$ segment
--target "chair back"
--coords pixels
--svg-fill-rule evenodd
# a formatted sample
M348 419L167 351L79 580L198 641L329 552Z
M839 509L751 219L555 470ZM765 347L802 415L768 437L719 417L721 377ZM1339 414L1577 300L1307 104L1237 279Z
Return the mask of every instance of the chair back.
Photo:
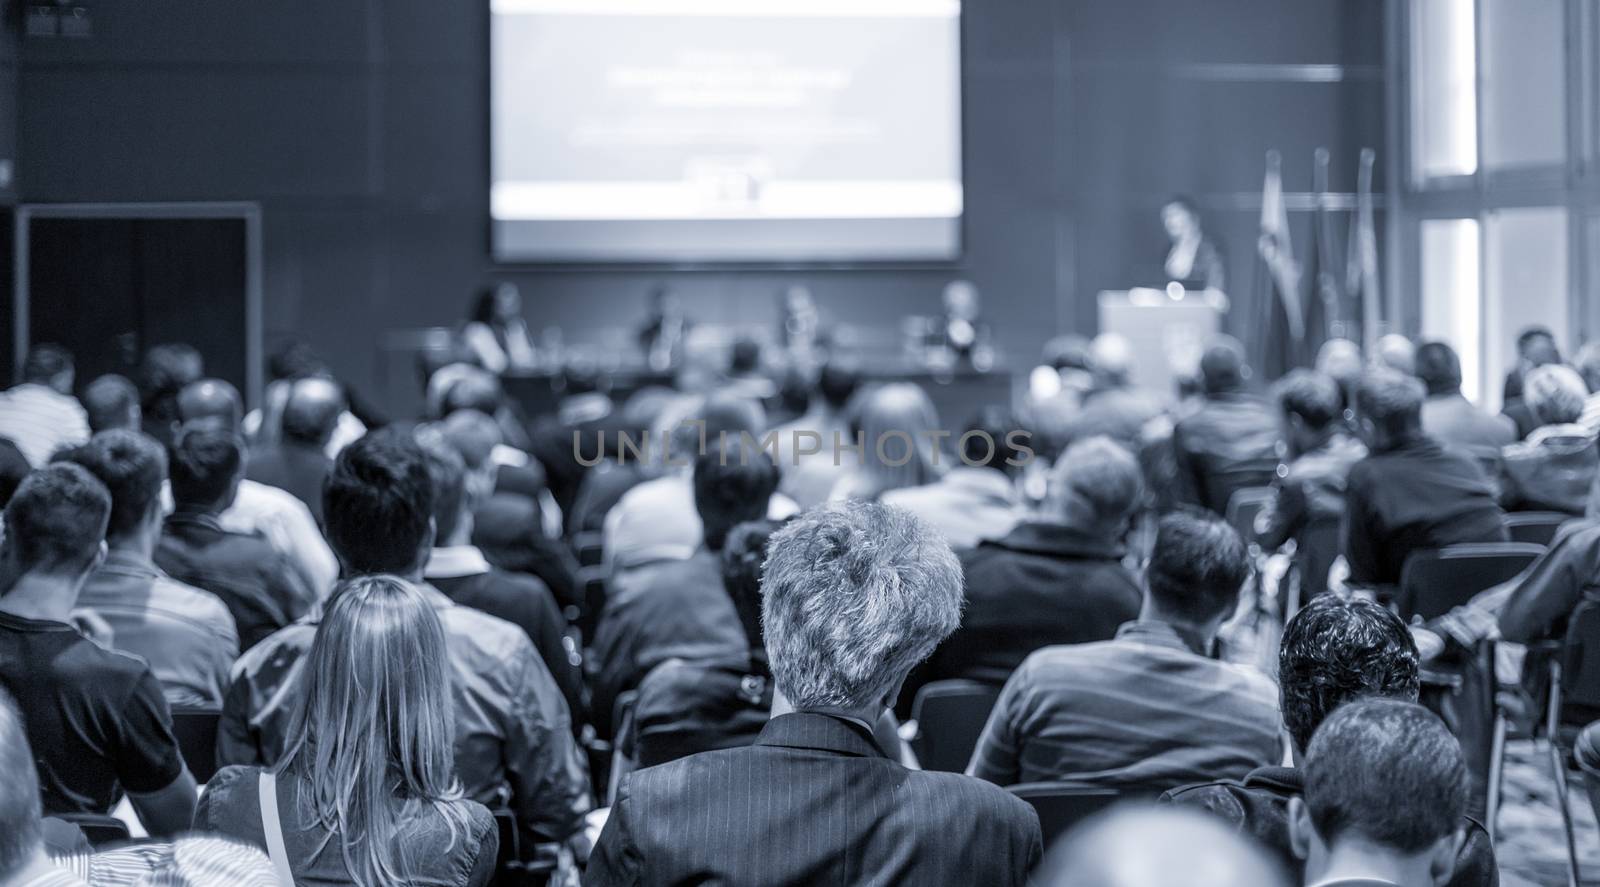
M57 818L70 823L80 828L91 845L98 849L130 841L130 835L127 825L121 820L109 815L86 813L66 813L64 814L50 814Z
M951 772L964 772L1000 692L999 686L964 680L934 681L920 688L913 702L912 717L918 724L918 733L911 745L924 769Z
M1271 486L1239 488L1229 499L1225 517L1226 522L1237 531L1242 539L1251 546L1255 547L1255 524L1257 516L1271 503L1275 494Z
M586 531L574 534L572 538L572 546L580 567L596 567L602 565L602 553L603 533L596 531Z
M1458 544L1436 550L1416 552L1408 558L1402 571L1400 590L1395 602L1401 616L1408 621L1414 616L1431 619L1467 602L1478 593L1514 578L1544 553L1544 546L1519 542Z
M1588 721L1600 717L1600 596L1590 593L1582 599L1569 618L1562 658L1562 706L1565 712L1572 712L1573 718L1563 716L1562 720L1570 723L1576 720Z
M1048 848L1072 827L1116 803L1123 796L1114 788L1092 787L1056 782L1035 782L1010 786L1007 790L1032 806L1039 817L1044 846Z
M217 749L218 726L221 712L217 708L176 706L171 710L173 731L183 758L197 783L206 784L218 770Z
M1505 515L1505 525L1512 541L1530 543L1546 546L1550 545L1560 527L1567 522L1575 519L1573 515L1564 512L1542 511L1510 512Z

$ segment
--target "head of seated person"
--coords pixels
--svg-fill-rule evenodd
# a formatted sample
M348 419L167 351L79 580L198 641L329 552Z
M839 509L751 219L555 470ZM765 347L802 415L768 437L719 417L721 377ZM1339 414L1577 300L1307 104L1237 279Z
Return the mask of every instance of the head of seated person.
M150 436L132 430L116 429L96 434L88 443L65 454L65 459L85 468L101 482L111 497L111 513L105 536L110 549L141 552L148 556L159 538L163 515L161 490L168 473L168 456L162 446Z
M1179 809L1125 805L1087 820L1064 836L1047 855L1033 882L1040 887L1240 887L1287 887L1288 881L1278 865L1258 845L1210 815Z
M199 427L181 431L170 452L169 476L175 510L203 514L220 514L233 504L244 470L244 445L235 432L213 428Z
M1290 801L1291 837L1296 854L1306 860L1307 883L1316 884L1362 879L1404 885L1443 885L1449 880L1465 836L1462 821L1467 801L1467 773L1460 744L1436 715L1416 703L1392 699L1366 699L1348 703L1329 716L1317 730L1307 750L1304 770L1305 794Z
M1524 400L1540 426L1560 425L1575 423L1582 415L1588 392L1583 379L1576 370L1561 364L1547 364L1528 371L1524 379Z
M173 343L157 345L148 350L142 362L138 378L142 418L147 431L167 433L179 422L177 398L184 387L202 378L204 373L202 357L196 349L187 344Z
M28 591L32 586L47 587L62 600L49 602L64 612L70 608L83 581L104 559L106 548L104 539L113 509L113 499L103 483L85 468L73 463L56 463L36 469L26 476L5 506L3 527L0 531L0 571L12 582L5 595Z
M662 433L670 439L661 454L668 464L679 467L692 464L711 446L724 440L733 441L758 438L767 425L764 409L759 402L731 391L716 391L706 396L668 407L665 411L666 426Z
M779 695L792 710L832 712L872 723L897 697L908 673L959 625L963 594L961 564L938 534L904 510L863 501L847 501L805 512L774 533L770 541L762 579L762 616L767 650Z
M178 418L181 427L205 426L232 431L239 429L243 416L243 403L238 391L232 384L222 379L202 379L185 386L178 394L177 402Z
M118 428L138 430L141 426L141 415L138 391L130 380L120 375L106 374L97 378L86 388L82 401L91 431L96 432Z
M1008 476L1024 462L1024 453L1016 444L1027 442L1027 437L1019 434L1019 424L1011 410L996 406L987 406L976 413L968 422L957 442L961 464L968 467L991 469Z
M1406 336L1399 334L1389 334L1380 338L1376 344L1376 352L1375 357L1377 366L1387 368L1408 375L1414 375L1416 371L1416 351L1414 343Z
M1090 358L1091 372L1095 387L1103 390L1130 386L1135 365L1135 358L1132 343L1124 336L1110 332L1097 335L1090 344Z
M1247 363L1243 345L1231 336L1218 336L1210 343L1201 356L1199 366L1202 392L1209 397L1243 391L1252 373Z
M730 530L720 553L721 569L724 587L735 607L753 650L765 650L765 641L761 624L761 577L768 544L773 533L781 527L783 523L762 518L739 523Z
M860 455L861 475L850 494L860 498L874 498L891 490L922 485L938 480L942 473L935 455L934 432L940 429L939 417L931 399L920 386L909 382L893 382L864 393L852 422L853 430L864 446Z
M1346 703L1366 696L1416 701L1420 690L1419 655L1410 632L1394 612L1370 599L1325 593L1308 602L1286 625L1280 644L1279 679L1282 716L1297 760L1303 757L1314 733L1330 713Z
M1417 378L1386 368L1377 368L1365 373L1357 390L1357 408L1362 435L1369 448L1376 452L1391 450L1423 437L1421 412L1426 390Z
M1342 416L1342 397L1337 382L1331 377L1321 373L1296 368L1282 378L1275 388L1285 438L1293 454L1298 455L1315 449L1326 441Z
M693 471L693 487L695 504L703 525L703 540L709 551L720 551L730 531L738 524L765 517L770 500L778 485L779 471L768 453L747 438L734 438L724 444L716 440L695 461Z
M389 573L409 578L419 577L433 545L434 490L425 455L410 433L397 429L381 429L363 436L340 452L325 483L323 498L325 530L328 541L348 575Z
M443 371L438 376L446 377L447 383L438 393L436 415L442 419L460 410L475 410L492 416L497 415L504 404L504 393L500 382L493 374L475 367L457 364L444 369L456 372L457 377L452 380Z
M1450 345L1441 341L1428 341L1417 347L1415 358L1415 374L1424 383L1428 397L1450 396L1461 394L1462 374L1459 357Z
M320 450L325 447L334 434L346 406L343 388L329 378L311 376L296 379L289 383L289 392L284 404L281 417L282 438L286 442Z
M463 456L437 428L419 429L417 441L426 458L433 494L432 518L435 530L435 545L442 547L469 544L473 528L473 513L492 492L494 483L493 464L486 459L479 460L474 469L469 469Z
M1096 436L1073 443L1056 462L1051 472L1045 505L1040 515L1043 519L1079 530L1109 541L1119 540L1124 537L1144 495L1143 477L1135 456L1106 436Z
M1238 533L1218 517L1197 511L1176 511L1161 518L1145 576L1145 596L1139 619L1169 624L1197 654L1210 655L1219 628L1236 609L1241 589L1251 570L1246 549Z

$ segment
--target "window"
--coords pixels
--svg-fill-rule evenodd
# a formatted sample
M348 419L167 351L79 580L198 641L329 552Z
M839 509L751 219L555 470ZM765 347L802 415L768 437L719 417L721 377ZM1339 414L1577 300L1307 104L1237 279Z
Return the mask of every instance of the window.
M1564 0L1481 0L1482 164L1489 171L1534 167L1560 167L1566 156Z
M1419 180L1474 174L1478 169L1477 131L1476 49L1474 36L1475 0L1413 0L1411 53L1413 154L1415 176Z
M1516 363L1515 338L1520 331L1534 325L1550 328L1564 351L1571 346L1569 310L1568 213L1562 206L1490 211L1486 216L1484 228L1485 272L1484 303L1484 367L1485 391L1490 401L1498 401L1504 372Z
M1474 219L1432 219L1421 222L1422 337L1426 339L1438 339L1450 343L1458 353L1461 361L1464 395L1477 403L1483 390L1480 355L1482 339L1482 308L1479 223Z

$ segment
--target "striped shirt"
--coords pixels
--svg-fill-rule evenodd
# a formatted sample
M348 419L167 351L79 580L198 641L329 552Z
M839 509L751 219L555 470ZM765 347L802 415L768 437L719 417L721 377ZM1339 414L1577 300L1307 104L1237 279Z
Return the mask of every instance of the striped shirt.
M45 464L58 448L85 443L91 437L86 414L76 398L61 394L46 386L32 383L22 383L0 394L0 437L10 438L30 464L35 467Z
M1008 680L984 730L968 772L1001 785L1057 780L1156 793L1184 784L1224 778L1241 779L1254 768L1281 763L1282 747L1276 689L1266 677L1254 670L1197 655L1169 624L1143 620L1125 624L1112 641L1044 648L1030 656Z
M235 887L280 887L270 861L263 852L249 845L214 836L189 835L172 842L137 844L91 854L80 853L54 859L57 873L67 880L40 882L40 887L87 883L93 887L178 887L195 884L225 884Z

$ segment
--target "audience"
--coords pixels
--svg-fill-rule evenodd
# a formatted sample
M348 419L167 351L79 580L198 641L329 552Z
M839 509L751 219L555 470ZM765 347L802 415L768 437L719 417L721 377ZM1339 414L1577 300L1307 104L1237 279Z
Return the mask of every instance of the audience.
M1493 488L1477 463L1467 455L1446 449L1423 432L1421 418L1424 390L1417 379L1383 368L1366 374L1356 395L1361 430L1370 454L1349 470L1343 550L1349 564L1349 584L1390 593L1398 586L1405 560L1412 552L1436 549L1455 543L1506 541L1508 536Z
M1524 377L1524 403L1538 425L1521 442L1507 445L1503 451L1503 472L1500 499L1507 510L1558 511L1578 516L1583 515L1600 466L1600 452L1594 434L1579 423L1588 393L1581 375L1565 365L1546 365L1529 370Z
M140 368L138 383L141 399L141 414L142 430L165 446L170 444L175 431L182 421L178 406L179 393L188 385L200 381L204 374L203 359L196 349L186 344L160 344L148 349Z
M324 455L331 460L345 446L364 435L369 427L376 428L388 423L386 418L371 406L358 400L354 391L338 383L326 363L304 342L291 338L280 343L268 360L267 367L270 379L262 395L263 407L245 414L241 429L253 448L267 450L280 442L284 433L283 423L290 396L302 381L313 379L329 382L337 387L340 401L344 406L334 422L334 429L323 446ZM316 402L324 402L330 391L325 387L310 388ZM321 421L309 415L299 419L303 439L305 430ZM311 407L311 413L320 414L321 406Z
M1416 358L1416 374L1425 385L1426 395L1421 414L1423 432L1441 444L1458 447L1468 452L1484 464L1498 467L1501 448L1516 440L1515 423L1505 415L1492 415L1474 406L1461 392L1462 378L1459 357L1449 344L1431 340L1418 347Z
M259 537L224 530L217 517L233 503L242 476L244 459L242 441L233 432L202 427L180 433L170 452L169 474L174 510L165 521L153 558L155 565L175 579L216 595L232 613L243 651L303 615L315 598L289 560Z
M1243 347L1235 340L1223 336L1204 351L1200 364L1204 403L1197 411L1175 423L1172 445L1177 467L1175 494L1179 503L1197 505L1224 516L1233 495L1241 489L1267 486L1274 476L1280 441L1278 416L1266 402L1246 392L1245 387L1251 371L1244 361Z
M4 507L23 480L32 469L26 459L9 439L0 436L0 507Z
M1026 462L1017 444L1026 442L1009 411L995 406L979 411L958 440L960 456L936 483L887 491L879 499L885 504L906 509L943 535L955 550L969 549L985 540L1005 537L1022 516L1020 497L1012 471Z
M93 473L111 494L112 506L105 537L109 553L83 586L77 603L104 620L111 629L114 648L144 658L161 683L172 705L215 706L221 701L231 667L241 648L236 621L224 602L214 594L170 577L153 560L163 532L162 486L168 469L167 455L155 440L135 430L111 430L96 435L90 442L65 456Z
M1526 375L1537 367L1562 363L1561 354L1553 335L1547 328L1537 326L1527 328L1520 333L1517 340L1518 359L1516 365L1507 373L1503 391L1503 413L1515 423L1517 440L1522 440L1537 427L1539 423L1524 400Z
M0 599L0 685L14 697L32 747L43 811L48 814L109 813L125 792L147 830L159 837L189 829L197 793L173 735L168 705L159 682L144 660L106 649L80 632L73 613L84 581L105 556L104 538L114 507L106 487L80 465L59 464L37 469L19 488L4 510L5 540L0 552L0 570L9 584ZM0 770L0 794L5 794L14 780L26 779L10 764ZM0 846L11 830L0 830Z
M830 493L830 500L856 499L874 501L888 491L934 483L942 476L946 464L932 434L941 428L933 402L920 387L910 383L888 383L863 393L852 423L855 440L846 437L841 447L858 443L861 448L853 468L839 479ZM824 449L833 449L835 441L824 441Z
M1154 794L1193 781L1221 777L1238 778L1281 759L1276 695L1268 678L1251 669L1217 660L1217 634L1221 625L1234 611L1250 568L1245 547L1235 531L1214 517L1178 512L1161 519L1145 581L1145 597L1137 620L1120 627L1114 640L1045 648L1028 657L1006 683L980 739L967 772L1000 785L1055 780Z
M305 505L320 526L322 519L321 489L333 463L327 452L343 416L347 415L342 389L334 381L319 377L308 377L287 382L279 420L279 433L275 442L259 445L251 451L245 477L255 482L286 491Z
M945 543L908 513L877 504L855 501L806 512L772 537L763 576L763 623L777 689L776 713L752 746L698 754L627 775L589 864L587 885L723 883L757 886L861 883L1022 885L1041 854L1038 820L1028 805L997 788L954 774L906 770L873 741L871 725L895 697L910 668L956 627L961 604L960 565Z
M1114 637L1119 627L1138 618L1142 597L1138 580L1123 566L1124 538L1142 495L1142 484L1138 465L1131 455L1104 436L1082 440L1068 448L1053 468L1045 505L1005 536L961 554L966 602L960 626L914 674L906 689L910 695L928 681L959 678L1001 685L1031 653L1052 645L1105 641Z
M1115 333L1102 333L1091 342L1089 356L1093 387L1083 395L1081 407L1065 424L1062 443L1066 445L1095 436L1105 436L1131 450L1136 448L1145 425L1165 412L1166 402L1154 393L1134 386L1132 380L1135 359L1132 345L1126 337Z
M1351 467L1367 455L1366 448L1349 433L1342 417L1340 390L1333 377L1297 368L1283 378L1276 389L1288 459L1273 481L1273 497L1256 519L1255 534L1263 548L1273 551L1292 539L1296 542L1295 561L1303 598L1311 598L1327 588L1328 571L1337 555L1338 530L1344 514L1346 486Z
M1258 846L1207 817L1187 812L1153 807L1127 806L1091 819L1069 833L1046 858L1033 883L1040 887L1255 887L1287 887L1282 870Z
M1290 800L1291 832L1297 854L1305 860L1306 883L1329 887L1437 887L1448 883L1465 837L1461 822L1467 799L1466 770L1460 746L1438 717L1415 703L1390 699L1369 699L1350 703L1331 714L1318 728L1306 751L1303 797Z
M495 870L498 836L492 815L480 804L466 798L454 771L453 751L458 713L453 711L444 631L427 595L393 576L366 576L343 583L329 600L309 650L288 734L293 739L272 767L232 766L221 769L210 782L195 817L196 825L276 853L267 831L279 829L287 866L298 883L355 884L364 887L403 883L488 884ZM273 792L276 804L263 804L261 792ZM280 822L268 824L264 818L275 809Z
M777 460L783 476L779 491L793 500L799 509L807 509L825 502L840 479L856 466L854 453L837 452L834 441L852 441L847 409L860 384L860 376L856 367L844 361L832 360L821 368L809 397L806 411L796 419L772 429L777 436Z
M521 830L534 842L563 842L576 833L589 806L586 772L573 742L569 711L546 667L521 629L494 617L456 604L428 584L420 584L421 593L435 609L444 628L455 705L455 764L467 797L487 805L506 798ZM388 572L417 584L432 548L433 492L424 454L407 433L387 429L369 434L341 451L324 492L324 511L329 538L350 577ZM289 720L304 687L307 653L313 644L323 607L271 636L239 658L219 725L218 763L272 765L283 759L295 735Z
M1388 369L1409 376L1416 375L1416 349L1414 343L1407 337L1400 334L1392 333L1380 337L1376 343L1374 368Z
M1302 763L1315 731L1332 712L1349 701L1374 697L1416 702L1420 686L1418 651L1405 625L1388 609L1368 599L1325 594L1313 600L1287 624L1281 641L1278 672L1283 719L1296 766ZM1162 799L1213 812L1274 851L1287 868L1298 874L1304 865L1294 854L1290 831L1290 801L1304 796L1304 771L1290 767L1264 766L1238 780L1220 780L1173 790ZM1499 882L1492 844L1484 827L1465 815L1460 822L1467 837L1448 883L1454 887L1491 887Z
M1584 381L1588 392L1578 424L1584 427L1590 435L1600 434L1600 340L1587 342L1575 355L1573 365Z
M142 418L138 389L126 377L114 374L107 374L99 377L87 386L82 400L91 433L120 428L141 430Z
M531 452L545 468L550 491L563 514L571 514L579 490L590 466L585 464L597 452L616 447L615 438L624 425L610 397L600 389L599 369L592 361L570 361L561 375L562 395L554 414L538 422L533 430Z
M72 355L60 346L43 344L31 347L23 363L20 383L0 394L0 437L11 441L33 467L45 464L58 449L83 443L90 435L87 414L72 394L75 372Z

